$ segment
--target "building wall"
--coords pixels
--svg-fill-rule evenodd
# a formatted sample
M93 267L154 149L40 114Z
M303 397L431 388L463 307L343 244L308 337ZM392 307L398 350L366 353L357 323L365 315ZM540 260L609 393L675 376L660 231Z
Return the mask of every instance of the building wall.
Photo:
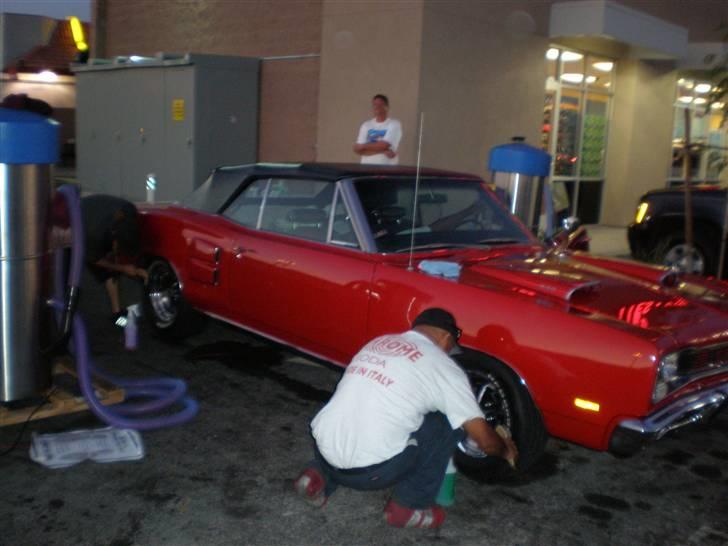
M533 145L538 145L543 114L544 86L544 53L548 45L545 35L549 10L539 3L510 1L472 2L458 0L426 2L423 38L422 69L420 108L425 113L422 162L429 166L467 171L487 177L487 157L491 147L509 142L513 136L522 136Z
M648 62L622 59L617 66L617 91L614 99L613 114L609 137L606 171L606 183L604 188L601 223L611 225L625 226L633 219L635 207L640 196L648 190L665 186L671 161L671 148L673 117L673 105L677 75L672 62Z
M57 23L55 19L39 16L8 13L0 13L0 57L1 69L36 46L47 43Z
M319 72L319 57L321 42L321 0L296 1L274 0L252 2L217 0L198 0L194 2L183 0L128 0L122 1L96 0L94 19L99 26L95 39L97 50L92 53L97 57L109 57L134 54L151 56L161 51L175 53L188 52L263 57L260 97L259 161L315 160ZM97 35L103 29L104 36Z
M415 162L420 74L423 7L423 0L353 1L325 0L323 7L323 29L322 34L317 157L320 161L335 161L354 162L359 160L352 150L360 124L371 115L371 97L378 93L388 95L390 102L390 116L399 119L403 126L403 137L399 147L400 163L411 164Z

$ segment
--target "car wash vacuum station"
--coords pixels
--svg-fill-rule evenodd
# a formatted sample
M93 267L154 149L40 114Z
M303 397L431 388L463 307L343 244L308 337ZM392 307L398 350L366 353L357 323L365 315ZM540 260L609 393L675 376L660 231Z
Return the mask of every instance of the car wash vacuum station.
M70 222L72 240L70 266L65 268L64 249L51 249L53 188L50 168L58 159L58 123L31 112L0 108L0 404L42 397L52 383L51 360L65 349L71 336L70 352L75 358L80 388L90 409L99 419L112 426L142 430L154 429L184 423L196 415L199 405L186 394L186 383L175 378L122 379L96 368L91 360L85 325L76 310L84 258L83 224L78 189L69 185L60 187L57 192L65 202ZM99 377L124 389L128 402L105 407L95 394L92 377ZM180 408L175 412L169 411L174 405Z

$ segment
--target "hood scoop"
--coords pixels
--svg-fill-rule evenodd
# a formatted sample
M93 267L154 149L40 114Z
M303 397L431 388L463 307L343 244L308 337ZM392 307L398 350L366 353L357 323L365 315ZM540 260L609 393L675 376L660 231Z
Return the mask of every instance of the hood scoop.
M559 269L550 269L547 264L543 267L536 266L525 268L514 266L490 264L473 266L464 269L460 277L461 282L472 282L476 284L480 280L489 278L514 288L548 296L560 299L568 302L577 294L598 289L600 282L596 278L573 271L566 271Z

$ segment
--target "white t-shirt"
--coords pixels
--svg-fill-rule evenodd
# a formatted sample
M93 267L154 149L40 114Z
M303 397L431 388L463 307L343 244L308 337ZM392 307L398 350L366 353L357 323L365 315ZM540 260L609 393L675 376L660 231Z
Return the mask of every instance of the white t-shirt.
M399 121L392 118L388 118L382 122L377 122L375 117L362 123L358 134L357 143L361 144L385 141L389 143L392 151L397 151L402 135L402 129ZM391 158L382 153L381 154L367 155L361 156L361 164L383 164L396 165L400 162L398 154Z
M411 433L419 429L427 413L437 411L444 413L454 430L472 418L483 417L464 371L437 346L425 336L415 331L409 331L402 334L382 336L371 341L353 358L340 381L332 398L313 420L311 426L318 449L329 463L338 468L358 468L382 462L400 453L406 446Z

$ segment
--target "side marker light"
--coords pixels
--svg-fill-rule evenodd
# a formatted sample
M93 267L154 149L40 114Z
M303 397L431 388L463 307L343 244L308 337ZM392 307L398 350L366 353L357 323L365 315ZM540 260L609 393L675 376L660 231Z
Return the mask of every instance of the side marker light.
M640 203L640 204L636 213L635 219L635 223L639 224L643 221L645 217L649 207L648 203L644 202Z
M582 409L590 411L599 412L600 410L600 404L590 401L578 398L574 398L574 405Z

